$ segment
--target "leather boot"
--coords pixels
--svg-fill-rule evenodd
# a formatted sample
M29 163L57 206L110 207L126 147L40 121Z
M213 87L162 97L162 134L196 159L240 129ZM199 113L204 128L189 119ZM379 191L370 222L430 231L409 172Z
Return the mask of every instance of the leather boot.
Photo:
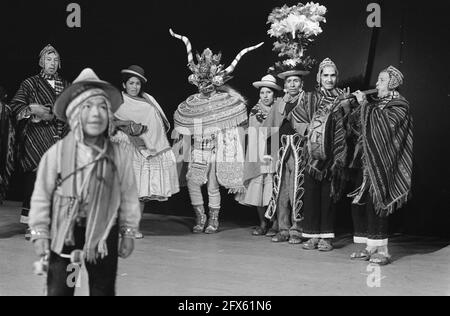
M205 211L203 206L193 206L196 217L196 224L193 228L193 233L202 233L204 229L206 222L206 216Z
M219 225L219 210L221 209L210 208L209 211L209 216L207 228L205 229L205 233L209 234L216 233L218 229Z

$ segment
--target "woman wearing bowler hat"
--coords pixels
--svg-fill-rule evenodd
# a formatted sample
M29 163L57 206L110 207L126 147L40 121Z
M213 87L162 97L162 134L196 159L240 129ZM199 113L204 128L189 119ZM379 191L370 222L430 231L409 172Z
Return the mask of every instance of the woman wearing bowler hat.
M118 142L124 149L133 152L133 165L137 184L139 199L141 203L141 212L143 211L145 202L150 200L165 201L171 196L179 191L179 184L175 156L165 133L171 128L169 122L162 108L152 96L144 92L144 85L148 82L143 67L132 65L121 71L124 103L119 108L115 114L115 118L121 121L129 121L145 126L144 132L138 136L130 135L130 133L120 131L113 137L113 141ZM142 232L137 232L136 238L143 238Z
M251 109L249 117L248 136L248 140L245 165L244 170L244 181L246 188L245 194L238 195L237 198L241 204L252 206L256 206L260 223L253 232L252 234L256 236L262 236L267 234L274 235L277 231L272 229L269 233L269 225L264 215L272 195L273 187L273 175L275 171L275 167L276 157L270 161L264 160L264 153L261 151L265 148L266 138L261 126L269 113L272 106L277 98L279 93L282 89L277 83L275 77L269 74L265 76L259 81L254 82L253 86L259 90L259 98L258 103ZM276 224L271 227L276 228ZM272 154L276 155L276 152Z

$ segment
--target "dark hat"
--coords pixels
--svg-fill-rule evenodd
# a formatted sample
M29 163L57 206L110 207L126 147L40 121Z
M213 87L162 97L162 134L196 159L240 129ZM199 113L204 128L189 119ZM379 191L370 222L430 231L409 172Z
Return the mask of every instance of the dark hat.
M111 106L111 111L114 113L123 102L123 98L121 92L111 84L105 81L100 80L93 70L90 68L85 68L73 82L72 84L65 89L57 99L55 103L54 112L58 118L65 121L67 120L66 113L67 106L78 96L82 93L88 90L98 88L104 91L110 102Z
M299 76L299 77L308 75L310 72L305 70L301 70L293 69L291 70L285 71L280 73L277 75L279 78L284 80L291 76Z
M143 80L144 84L145 83L147 82L147 78L145 76L145 72L143 68L137 65L132 65L125 69L121 70L121 73L124 74L130 74L134 76L136 76Z

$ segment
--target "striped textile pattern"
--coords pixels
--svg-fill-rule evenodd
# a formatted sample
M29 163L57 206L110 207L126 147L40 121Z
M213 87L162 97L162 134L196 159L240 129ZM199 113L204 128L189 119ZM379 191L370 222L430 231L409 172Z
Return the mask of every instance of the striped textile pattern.
M332 115L332 124L330 125L331 131L332 154L329 159L322 161L314 159L309 155L307 147L303 152L307 172L317 180L321 180L326 177L331 176L331 171L336 168L340 168L344 167L346 159L346 143L345 139L346 133L344 126L343 115L342 111L337 106ZM306 93L303 99L293 111L293 120L297 123L310 123L315 113L320 109L331 104L337 96L344 92L340 89L334 89L331 91L321 89L313 92Z
M9 186L9 181L14 168L14 140L15 136L10 117L10 108L5 104L0 103L0 202L4 200Z
M35 123L25 117L23 120L23 112L27 110L30 104L35 103L48 106L53 109L54 103L57 97L56 92L42 76L37 75L24 80L21 84L16 94L10 104L13 117L17 119L16 132L19 149L18 155L22 167L24 171L32 171L36 169L43 154L58 140L65 136L68 131L68 125L57 119L50 121L42 121ZM64 88L68 86L68 81L64 81Z
M408 103L403 97L396 92L392 95L388 101L384 100L375 104L366 104L361 107L361 116L364 170L370 181L370 192L378 215L389 215L406 203L410 196L411 190L413 143L413 122Z

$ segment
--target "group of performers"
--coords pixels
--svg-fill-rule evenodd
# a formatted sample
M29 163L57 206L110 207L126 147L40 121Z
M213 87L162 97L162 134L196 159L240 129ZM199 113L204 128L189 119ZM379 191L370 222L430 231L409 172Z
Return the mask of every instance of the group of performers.
M258 48L261 44L242 50L227 69L220 62L221 56L206 48L195 63L189 39L171 31L171 35L183 41L188 52L189 82L197 86L198 92L181 103L174 114L173 146L166 135L171 126L163 109L153 97L145 92L146 76L143 67L134 65L122 70L122 91L99 79L92 69L85 69L71 85L60 76L61 57L53 46L47 45L39 54L40 73L23 81L9 105L2 96L2 134L5 126L13 137L2 143L1 186L5 187L12 166L13 148L17 148L17 156L24 174L22 222L29 225L28 232L40 256L50 256L49 294L74 293L60 282L66 273L62 264L70 261L70 254L75 249L83 249L89 266L91 292L113 293L118 256L126 257L132 252L134 239L143 237L139 230L139 223L145 202L151 200L165 201L180 190L180 185L186 183L196 220L193 232L210 234L218 232L221 207L220 186L224 187L241 204L256 207L260 222L252 235L270 236L272 241L299 244L306 250L333 250L335 203L347 195L352 198L352 213L354 225L354 242L365 245L350 257L382 265L391 262L388 247L388 216L407 202L411 188L412 158L412 120L408 103L397 89L403 82L403 74L392 65L381 71L376 84L377 96L371 97L360 91L354 93L338 88L339 72L335 63L327 57L320 63L316 77L317 87L312 92L303 91L303 82L309 71L296 67L277 73L268 74L252 84L259 92L259 102L248 112L245 98L225 84L243 55ZM206 184L208 194L207 212L201 188ZM345 192L345 184L349 181L354 184L354 192Z

